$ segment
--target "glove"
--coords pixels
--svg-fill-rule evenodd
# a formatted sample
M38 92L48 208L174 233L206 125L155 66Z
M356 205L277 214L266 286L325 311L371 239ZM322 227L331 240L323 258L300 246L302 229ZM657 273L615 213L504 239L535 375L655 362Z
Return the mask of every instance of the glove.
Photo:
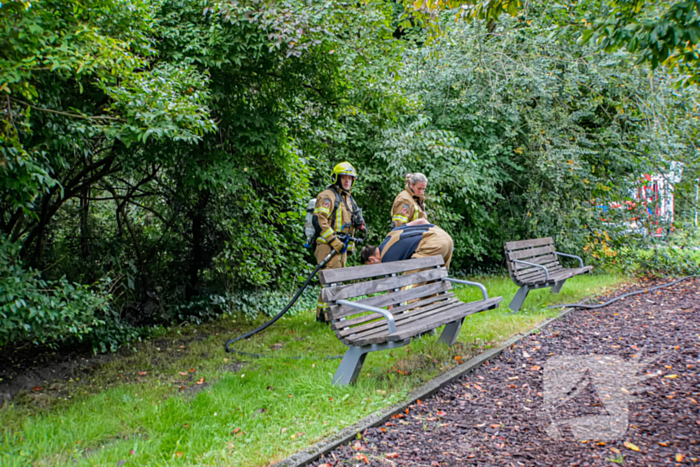
M333 237L333 239L329 242L330 246L337 252L341 254L344 247L344 244L337 237Z

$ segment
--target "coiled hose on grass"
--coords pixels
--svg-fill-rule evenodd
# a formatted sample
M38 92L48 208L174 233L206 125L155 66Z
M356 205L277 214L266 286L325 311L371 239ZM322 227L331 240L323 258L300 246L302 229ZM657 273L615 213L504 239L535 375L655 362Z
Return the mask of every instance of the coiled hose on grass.
M613 303L629 296L632 296L650 292L659 289L671 286L688 279L700 276L700 274L695 274L691 275L685 276L669 283L656 286L642 290L627 293L598 305L587 305L579 303L573 304L561 304L548 306L547 309L552 308L559 308L568 307L573 308L596 309L606 307Z

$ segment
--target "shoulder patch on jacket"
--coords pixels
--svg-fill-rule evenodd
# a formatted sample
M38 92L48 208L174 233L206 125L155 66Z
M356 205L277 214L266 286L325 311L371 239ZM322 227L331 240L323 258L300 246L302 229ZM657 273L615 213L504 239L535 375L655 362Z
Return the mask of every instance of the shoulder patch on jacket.
M327 198L326 198L323 203L323 206L326 207L330 207L331 205L331 200Z
M408 214L410 208L409 204L403 204L402 209L402 213L404 214Z

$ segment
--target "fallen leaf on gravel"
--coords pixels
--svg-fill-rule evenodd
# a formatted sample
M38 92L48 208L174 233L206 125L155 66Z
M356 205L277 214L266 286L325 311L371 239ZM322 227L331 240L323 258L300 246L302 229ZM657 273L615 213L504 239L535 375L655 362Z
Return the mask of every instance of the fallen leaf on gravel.
M438 416L442 417L448 414L444 411L438 411L437 414Z
M392 419L396 419L403 418L404 416L404 414L400 413L396 414L391 416Z
M660 446L667 447L668 445L668 443L666 442L660 442L658 443Z
M179 372L180 375L185 376L189 373L183 372Z
M493 424L489 426L492 428L500 428L500 425L498 424Z
M624 446L631 450L635 451L639 451L640 450L639 447L638 447L632 443L628 442L624 442Z
M332 467L331 464L325 463L323 464L321 464L317 467Z
M681 462L683 461L684 457L682 454L679 453L675 455L675 460L680 463Z
M399 456L399 454L395 452L391 452L393 453L386 453L385 456L387 458L398 458Z
M200 385L204 383L205 378L203 377L199 380L198 380L196 384Z
M196 369L192 368L188 371L191 372L195 372L195 370Z
M538 366L534 366L529 370L534 371L539 371L540 369L540 367Z
M610 451L616 454L620 454L622 452L618 449L613 447L609 449L612 450Z
M621 388L620 388L622 392L626 394L630 394L630 391L623 387Z
M40 386L36 386L31 389L34 391L38 391L42 389L42 387Z
M674 379L678 377L678 375L674 374L670 374L672 375L666 375L663 377L670 379Z
M353 447L354 447L354 449L359 451L363 451L364 449L360 443L359 441L356 441Z
M432 461L431 466L435 467L439 467L441 465L436 461Z
M361 460L365 462L367 464L369 464L369 460L368 459L364 454L359 453L353 457L356 460Z

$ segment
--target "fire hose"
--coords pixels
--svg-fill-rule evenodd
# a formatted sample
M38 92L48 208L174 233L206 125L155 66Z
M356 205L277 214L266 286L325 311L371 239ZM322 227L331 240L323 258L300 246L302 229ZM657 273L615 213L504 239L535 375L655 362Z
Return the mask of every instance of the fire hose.
M232 349L231 345L236 342L250 337L268 328L288 312L298 299L318 272L321 269L332 259L334 255L339 253L335 249L331 249L330 253L317 265L284 309L270 320L259 327L246 333L226 341L224 345L226 352L233 352L255 357L263 357L264 355L248 353ZM341 233L337 235L338 239L342 241L344 246L340 254L346 253L350 241L360 245L365 240ZM322 357L328 359L338 358L341 356L334 356L332 357ZM299 359L300 357L288 357Z

